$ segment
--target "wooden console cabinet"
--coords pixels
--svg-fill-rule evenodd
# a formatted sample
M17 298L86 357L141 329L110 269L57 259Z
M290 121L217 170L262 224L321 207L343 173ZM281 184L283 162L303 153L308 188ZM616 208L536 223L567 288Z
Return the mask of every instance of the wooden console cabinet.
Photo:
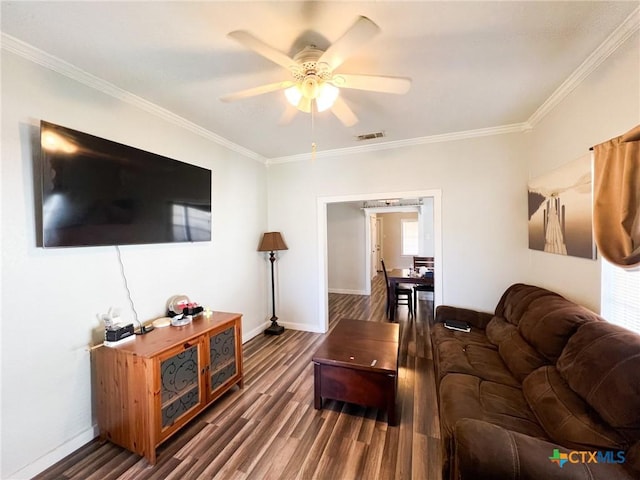
M149 333L114 347L103 346L94 350L98 423L101 437L143 456L153 465L156 461L156 447L172 435L217 398L236 384L243 388L241 314L214 312L209 318L201 316L186 326L157 328Z

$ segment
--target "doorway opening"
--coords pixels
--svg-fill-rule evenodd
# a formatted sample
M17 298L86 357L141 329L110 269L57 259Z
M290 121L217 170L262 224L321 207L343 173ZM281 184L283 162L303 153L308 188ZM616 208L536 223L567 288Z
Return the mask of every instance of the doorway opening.
M369 206L371 202L381 199L429 198L432 202L433 214L433 225L432 246L435 259L435 271L434 282L436 286L434 296L434 305L442 305L444 296L442 277L442 266L441 190L423 190L421 191L408 191L350 195L344 196L319 197L317 203L318 212L319 280L319 331L324 332L328 331L328 295L329 291L328 282L329 277L328 254L328 206L332 204L351 202L363 202L369 208L362 208L365 218L365 250L367 258L363 259L365 267L363 276L366 280L363 294L370 294L371 280L376 275L373 252L376 243L372 218L376 217L376 206ZM405 210L413 208L413 211L417 211L415 207L405 206L392 207L386 206L379 209L386 213L390 213L392 209ZM420 230L420 238L425 239L424 231Z

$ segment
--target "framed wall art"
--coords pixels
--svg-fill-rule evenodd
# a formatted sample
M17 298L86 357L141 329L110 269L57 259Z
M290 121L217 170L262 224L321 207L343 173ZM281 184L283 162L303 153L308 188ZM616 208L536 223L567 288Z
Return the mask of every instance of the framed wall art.
M528 187L528 212L529 248L546 252L592 259L597 258L592 227L592 157L590 153L547 174L530 181Z

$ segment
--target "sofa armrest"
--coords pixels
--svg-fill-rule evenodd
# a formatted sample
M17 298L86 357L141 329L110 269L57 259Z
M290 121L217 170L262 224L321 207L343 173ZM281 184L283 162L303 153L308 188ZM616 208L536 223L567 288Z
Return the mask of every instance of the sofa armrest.
M608 463L594 463L582 460L581 455L559 445L533 437L508 430L481 420L463 419L456 423L452 447L451 478L458 480L575 480L611 479L629 480L637 478L635 474L625 469L622 464ZM556 455L555 449L558 454L567 454L571 460L564 462L562 467L550 458Z
M467 322L471 326L481 329L485 329L490 320L494 317L494 314L486 312L482 312L463 308L444 305L441 305L436 308L435 323L443 323L447 320L455 320Z

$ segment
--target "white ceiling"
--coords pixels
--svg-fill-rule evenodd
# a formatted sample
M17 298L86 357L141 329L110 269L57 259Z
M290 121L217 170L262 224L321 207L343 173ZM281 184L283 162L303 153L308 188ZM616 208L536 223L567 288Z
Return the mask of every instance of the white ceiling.
M386 137L365 143L409 142L482 129L520 129L542 114L551 99L567 84L610 36L638 7L639 1L402 2L398 1L316 2L274 1L140 2L18 2L2 0L1 20L3 44L83 80L157 110L225 143L250 150L255 158L276 159L310 153L311 141L317 142L318 152L363 146L355 136L384 130ZM299 113L288 126L277 125L287 105L281 91L230 103L219 102L220 95L289 78L289 72L226 37L227 32L243 29L291 56L309 42L325 49L352 25L358 15L366 15L383 30L337 70L346 73L405 76L413 79L410 92L403 96L343 89L342 96L361 121L347 129L329 111L316 115L313 125L310 114Z

